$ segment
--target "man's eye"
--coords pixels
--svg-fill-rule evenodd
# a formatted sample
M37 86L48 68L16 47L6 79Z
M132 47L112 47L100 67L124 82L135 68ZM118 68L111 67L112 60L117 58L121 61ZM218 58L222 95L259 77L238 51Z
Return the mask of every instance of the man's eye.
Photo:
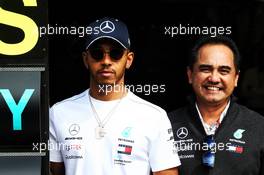
M224 70L220 70L220 73L224 75L229 74L230 70L222 69Z
M200 71L203 72L207 73L211 71L210 70L209 68L200 68Z

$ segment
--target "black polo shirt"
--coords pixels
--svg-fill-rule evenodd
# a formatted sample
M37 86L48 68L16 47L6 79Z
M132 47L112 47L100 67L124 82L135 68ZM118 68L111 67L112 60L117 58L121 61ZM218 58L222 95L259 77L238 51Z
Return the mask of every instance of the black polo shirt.
M264 117L257 113L231 100L230 106L227 113L216 132L214 138L216 143L215 150L215 164L213 168L206 167L202 163L202 154L209 149L203 144L206 136L203 126L196 109L194 101L192 101L189 105L169 113L169 117L171 121L175 139L175 145L178 150L178 152L182 165L179 167L180 175L257 175L264 175Z

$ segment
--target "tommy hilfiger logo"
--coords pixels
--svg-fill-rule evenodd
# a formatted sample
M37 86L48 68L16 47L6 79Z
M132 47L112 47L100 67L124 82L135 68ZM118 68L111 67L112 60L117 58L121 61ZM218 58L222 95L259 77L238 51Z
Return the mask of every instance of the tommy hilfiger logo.
M241 146L232 145L228 146L228 150L227 148L228 151L237 153L242 154L244 150L245 149Z
M132 146L128 145L120 144L119 143L117 152L120 154L132 155L131 154L132 150Z

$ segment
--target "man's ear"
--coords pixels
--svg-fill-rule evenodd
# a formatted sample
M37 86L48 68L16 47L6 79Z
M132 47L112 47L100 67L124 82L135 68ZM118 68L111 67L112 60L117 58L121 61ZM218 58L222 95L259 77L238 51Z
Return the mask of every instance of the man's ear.
M126 69L129 69L132 64L132 63L134 59L134 53L132 52L128 52L127 57L126 65Z
M88 62L88 56L87 52L82 52L82 56L84 64L87 69L89 69Z
M240 69L236 74L235 77L236 75L235 80L235 87L237 87L240 73Z
M188 65L187 69L187 73L188 79L189 84L192 84L192 73L193 73L190 67Z

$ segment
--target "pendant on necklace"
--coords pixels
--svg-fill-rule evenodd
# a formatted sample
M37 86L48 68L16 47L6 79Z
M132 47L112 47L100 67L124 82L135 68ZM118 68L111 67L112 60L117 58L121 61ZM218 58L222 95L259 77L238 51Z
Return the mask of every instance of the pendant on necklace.
M105 136L106 132L104 128L101 126L97 126L95 129L95 135L96 139L101 139Z
M215 132L218 127L218 125L219 124L215 123L209 126L209 132Z

